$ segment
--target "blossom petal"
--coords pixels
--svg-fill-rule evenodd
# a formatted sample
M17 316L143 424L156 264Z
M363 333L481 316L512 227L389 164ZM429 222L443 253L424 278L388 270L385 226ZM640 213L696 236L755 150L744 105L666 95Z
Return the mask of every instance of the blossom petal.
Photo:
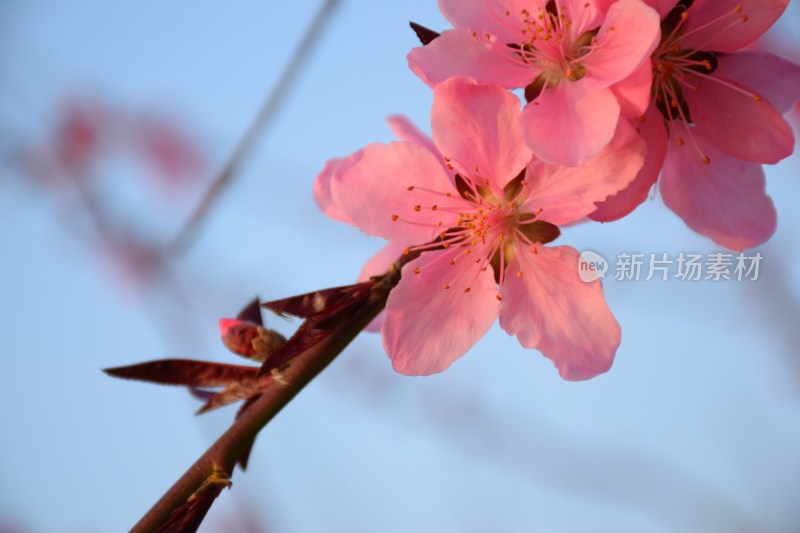
M357 280L359 282L367 281L372 277L384 274L402 255L407 245L396 242L389 242L368 260L362 268Z
M385 321L386 311L382 310L363 330L369 333L380 333L382 329L384 321Z
M537 99L527 105L522 112L522 126L528 145L535 155L548 162L571 166L576 165L592 157L608 144L614 134L620 113L620 107L610 88L587 92L582 82L562 82L551 89L543 91Z
M526 17L523 13L523 9L535 14L546 5L546 0L485 0L475 1L453 0L439 0L439 9L445 17L454 27L490 33L499 37L502 42L517 44L527 39L521 31L527 27L523 21Z
M434 88L434 101L432 111L432 131L435 144L456 169L473 178L486 178L501 188L521 171L531 158L531 153L524 141L520 125L520 102L516 96L496 85L480 84L468 78L452 78Z
M453 168L449 168L443 157L434 143L432 138L420 130L406 117L399 114L389 116L386 119L396 136L401 140L414 143L424 148L437 158L445 172L450 178L451 182L455 186L454 176L456 172Z
M522 62L513 50L495 36L466 29L446 30L427 45L414 48L407 56L409 67L423 82L432 87L454 76L468 76L487 83L496 83L506 88L524 87L536 78L540 69Z
M677 4L679 0L644 0L644 2L654 8L659 14L662 19L666 17L669 13Z
M535 160L527 168L525 180L531 191L522 210L528 212L534 212L541 208L540 218L558 226L578 221L596 210L596 202L602 201L628 186L634 179L644 163L647 148L644 140L626 120L620 120L614 138L601 152L588 161L577 167L567 167L543 164Z
M351 224L355 224L341 207L337 205L332 196L331 187L331 183L336 172L340 169L347 168L353 165L360 157L360 152L356 152L347 158L333 158L327 161L322 170L317 176L313 185L313 194L316 202L322 211L328 216L336 220Z
M602 24L603 14L597 0L560 0L557 5L561 12L570 22L571 29L574 35L582 35L584 32L595 29Z
M487 332L495 320L498 312L497 288L491 267L482 272L471 257L463 255L463 250L454 249L423 253L420 257L404 266L401 272L401 280L389 295L382 332L385 350L391 359L395 370L406 375L427 375L443 371L464 354ZM455 265L449 265L449 259L454 259ZM419 273L413 274L418 267Z
M632 74L621 81L611 86L611 88L621 107L621 116L628 119L639 117L645 114L650 103L650 99L652 80L652 63L648 60L642 63Z
M509 333L516 336L524 347L538 349L554 363L562 377L568 380L585 380L607 371L611 366L621 339L621 329L606 303L600 281L585 283L578 276L578 253L572 246L540 247L535 255L521 248L509 267L509 272L522 272L521 276L507 275L501 290L500 326Z
M387 271L392 264L400 258L404 250L405 246L395 242L389 242L366 262L361 272L358 277L358 282L368 281L372 276L381 275ZM364 330L371 333L380 332L385 316L385 311L381 311L370 323Z
M709 76L692 75L687 81L698 90L687 90L683 93L688 104L692 119L698 130L724 151L737 158L760 163L775 163L791 154L794 147L794 137L791 127L777 110L766 99L754 97L748 88L730 80Z
M754 89L757 93L768 101L782 114L786 113L800 97L800 66L769 53L743 51L732 54L721 56L719 60L719 65L714 74L715 77L741 82Z
M656 11L639 0L620 0L611 5L597 36L597 41L591 52L582 63L586 70L585 82L587 91L607 87L624 79L631 74L643 63L649 63L649 58L660 40L660 19Z
M667 134L663 118L659 111L653 105L637 128L646 144L647 148L644 165L631 184L606 200L597 204L597 209L588 216L595 221L608 222L622 218L631 212L647 198L662 169L667 149Z
M666 205L683 219L691 229L712 239L719 244L734 251L741 251L766 241L773 233L776 227L776 212L772 202L765 190L765 177L761 165L735 159L717 149L697 131L694 138L700 149L710 157L710 164L704 164L696 152L688 143L680 147L674 140L670 141L660 184L661 194Z
M657 11L661 19L665 18L669 13L677 4L679 0L642 0L648 5ZM597 0L596 3L602 15L606 14L610 6L618 0Z
M360 159L350 168L335 173L331 185L333 200L359 228L369 234L408 245L422 244L431 241L441 230L437 222L442 221L445 228L455 225L457 215L441 211L435 211L430 208L442 202L446 193L452 191L454 197L447 199L450 204L462 201L437 158L424 148L410 142L395 142L388 144L370 144L362 150Z
M431 138L414 125L406 116L399 114L387 116L386 120L393 132L399 140L411 142L423 147L432 153L435 157L441 157Z
M695 0L688 10L688 15L683 30L683 35L680 39L680 44L683 49L697 49L721 52L734 52L750 44L760 37L780 16L790 0Z

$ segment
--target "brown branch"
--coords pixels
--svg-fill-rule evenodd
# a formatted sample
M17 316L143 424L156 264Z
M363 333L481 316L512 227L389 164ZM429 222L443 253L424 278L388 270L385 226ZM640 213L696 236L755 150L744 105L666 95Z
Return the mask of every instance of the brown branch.
M275 384L264 391L262 395L250 405L232 425L185 473L156 503L132 529L132 533L142 533L156 531L168 522L176 520L175 511L184 506L213 477L229 479L237 461L251 444L261 429L350 343L355 337L384 308L389 292L399 280L400 265L411 258L405 256L386 275L376 280L371 292L363 304L348 310L349 316L337 322L327 337L303 351L281 373Z
M214 203L238 171L241 164L246 159L257 139L269 126L288 94L298 75L301 71L318 41L319 36L341 0L325 0L308 29L277 84L263 105L260 112L219 174L211 185L188 221L168 246L168 250L178 256L188 250L200 224Z

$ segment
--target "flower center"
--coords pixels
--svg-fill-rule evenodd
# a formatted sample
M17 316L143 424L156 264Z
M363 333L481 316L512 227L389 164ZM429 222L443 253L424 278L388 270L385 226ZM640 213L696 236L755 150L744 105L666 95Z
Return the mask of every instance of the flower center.
M453 226L442 230L432 242L406 248L405 253L450 249L458 250L457 254L441 254L454 267L459 261L468 261L474 264L475 276L492 266L497 283L502 285L507 266L519 249L526 247L536 254L540 245L553 241L561 234L558 227L540 219L541 209L531 213L522 209L529 192L524 179L524 170L501 190L488 179L479 184L472 177L455 174L456 193L462 199L450 205L413 206L413 212L438 211L455 215L455 222ZM392 215L392 220L420 225L432 225L420 222L403 220L397 215ZM415 186L410 186L406 189L411 193L417 191L436 192ZM447 198L454 198L454 193L438 193ZM445 226L444 221L437 221L435 225L440 228ZM422 274L422 268L415 268L413 274ZM449 289L451 284L445 283L442 288ZM423 217L430 220L429 214Z
M544 90L555 86L565 80L576 81L582 79L587 73L582 61L594 49L598 28L593 29L587 28L591 16L587 4L578 19L574 19L555 1L551 0L543 7L531 10L523 8L517 13L507 10L501 13L494 12L496 20L521 38L519 43L508 44L511 59L535 68L538 73L536 77L525 89L525 94L528 101L533 100ZM511 16L519 16L515 21Z

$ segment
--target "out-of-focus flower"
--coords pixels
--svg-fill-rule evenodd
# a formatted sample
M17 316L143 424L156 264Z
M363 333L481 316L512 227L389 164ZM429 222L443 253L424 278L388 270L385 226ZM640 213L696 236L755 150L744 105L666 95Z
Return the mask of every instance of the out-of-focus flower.
M73 99L64 103L60 110L50 138L40 146L25 146L11 154L11 159L26 175L44 185L55 186L74 185L76 179L81 180L86 179L87 172L106 148L105 132L109 121L108 113L104 105L96 101L81 99Z
M147 176L166 190L175 190L197 184L203 176L205 164L204 156L195 139L172 121L154 112L143 112L113 107L96 98L72 98L62 106L52 136L40 146L23 148L15 157L25 173L47 184L72 185L77 180L85 182L90 179L97 179L98 168L111 159L132 155L144 164Z
M189 184L201 177L204 169L204 157L194 142L173 123L161 117L153 115L148 115L141 117L136 117L131 126L131 133L132 147L138 149L144 159L149 162L159 178L158 182L174 189L178 186Z
M81 230L89 229L88 239L98 238L104 255L123 286L137 288L150 285L161 278L164 271L163 245L155 241L146 225L157 227L152 216L142 216L138 203L141 197L148 204L153 195L148 186L157 184L159 192L184 192L202 183L204 164L203 152L193 136L177 123L156 112L133 110L111 105L96 97L83 96L68 98L60 107L56 122L43 142L17 148L9 158L27 180L52 188L59 187L58 193L76 202L86 217L73 227ZM119 169L114 165L120 161L141 165L138 175L144 177L122 193L116 176ZM169 201L171 208L180 208L172 195L158 194L161 199Z
M740 50L752 43L777 20L788 4L788 0L749 1L735 0L698 0L694 2L681 2L665 16L662 25L662 40L652 57L653 95L651 107L639 120L649 148L648 163L630 188L602 204L592 218L607 221L626 215L644 200L650 187L657 179L662 166L660 188L665 204L683 219L690 228L733 250L742 250L766 241L776 229L776 211L766 191L762 163L775 163L792 154L795 136L783 116L800 96L800 67L771 54ZM661 3L662 12L674 2Z
M102 133L107 125L108 117L107 113L103 106L93 102L86 101L82 102L70 102L64 107L54 140L54 150L58 163L64 167L67 171L80 172L93 162L99 152L100 148Z
M559 226L578 221L594 210L596 203L628 185L643 164L645 146L637 133L622 120L609 146L581 167L560 167L534 158L525 143L519 120L520 108L518 98L498 86L481 84L469 78L454 78L435 86L432 115L433 145L426 139L372 145L333 163L318 177L317 199L334 218L354 224L365 232L388 239L393 250L421 254L403 266L400 281L389 296L382 331L385 348L397 371L416 376L443 371L482 337L499 315L500 325L526 347L538 349L554 363L564 379L588 379L609 369L620 340L620 328L606 304L600 282L583 283L578 276L578 252L569 246L543 247L560 235ZM386 250L373 259L371 267L388 266L394 258Z
M410 68L426 83L433 86L453 76L470 76L480 81L498 84L506 88L524 88L528 102L521 116L525 140L535 155L546 161L566 165L576 165L594 156L612 140L624 105L626 116L640 115L647 106L651 74L646 61L659 41L659 18L656 12L640 0L620 0L609 5L593 0L567 0L558 2L503 0L440 0L441 11L456 29L444 32L427 45L413 49L408 57Z

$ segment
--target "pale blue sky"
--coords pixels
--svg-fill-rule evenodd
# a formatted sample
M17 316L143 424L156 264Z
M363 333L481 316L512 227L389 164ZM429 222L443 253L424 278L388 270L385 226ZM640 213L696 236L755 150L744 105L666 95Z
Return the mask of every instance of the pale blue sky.
M585 383L566 383L538 352L525 350L496 327L446 374L415 379L393 373L377 337L365 334L263 431L256 444L248 473L235 473L233 490L222 494L201 531L226 531L243 512L272 532L340 531L791 531L800 527L796 503L800 488L800 314L798 160L768 168L768 188L779 211L779 231L760 250L764 258L759 282L606 282L606 296L623 329L623 341L612 372ZM405 54L415 43L408 19L438 29L446 26L433 1L382 2L343 0L308 66L266 137L210 217L190 254L171 263L172 282L147 286L126 281L103 246L83 238L86 221L69 189L45 189L4 168L0 185L0 374L5 378L0 389L0 522L38 533L125 531L229 424L232 408L194 418L198 403L181 390L109 379L99 369L162 357L196 357L236 363L216 339L216 319L234 314L252 295L274 298L351 282L379 242L321 216L310 197L313 179L327 158L344 155L370 142L392 139L383 117L401 111L427 130L431 93L406 67ZM184 124L203 142L212 170L221 165L255 115L317 9L319 2L128 2L16 0L0 6L0 116L5 147L42 140L51 129L60 104L68 95L94 95L121 109L158 110ZM611 257L620 252L715 252L719 247L688 230L656 197L623 222L567 228L560 242ZM199 189L165 201L143 176L144 169L123 158L101 168L110 207L144 233L160 240L173 234L197 198ZM270 320L287 333L294 326Z

